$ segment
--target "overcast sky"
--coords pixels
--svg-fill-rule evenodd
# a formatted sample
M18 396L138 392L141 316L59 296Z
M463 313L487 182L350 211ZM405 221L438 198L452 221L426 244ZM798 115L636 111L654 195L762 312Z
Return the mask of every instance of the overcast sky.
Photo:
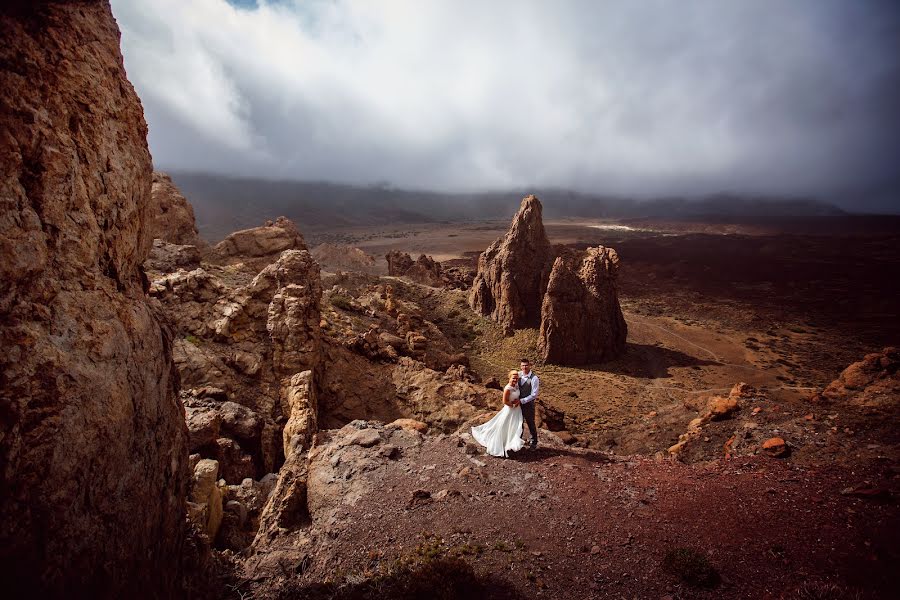
M112 0L128 74L142 99L150 129L149 141L157 168L293 179L362 183L387 182L400 187L462 190L557 186L592 192L640 195L728 192L858 197L862 208L900 206L900 2L852 0L642 0L565 2L476 0L342 1Z

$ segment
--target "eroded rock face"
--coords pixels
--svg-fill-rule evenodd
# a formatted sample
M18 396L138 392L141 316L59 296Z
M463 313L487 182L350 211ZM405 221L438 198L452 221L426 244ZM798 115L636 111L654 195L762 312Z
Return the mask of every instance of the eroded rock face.
M577 365L603 362L621 354L625 348L627 328L617 297L616 282L619 260L615 250L601 246L577 253L568 251L556 258L543 299L538 347L546 363Z
M169 339L144 297L140 266L150 250L151 163L141 105L124 72L119 46L119 33L107 2L59 2L47 3L9 3L0 8L0 131L0 345L0 405L3 413L0 446L0 572L11 594L122 597L138 595L177 596L180 556L185 534L184 508L189 477L184 414L176 396L176 379Z
M222 475L229 484L238 484L247 476L260 477L277 469L283 459L282 423L290 419L294 385L291 380L295 374L309 372L313 381L322 357L319 306L322 292L318 266L306 250L287 250L251 278L245 270L237 273L247 282L242 286L232 270L206 265L210 270L179 271L159 278L151 285L151 294L160 300L177 335L174 345L174 356L185 392L192 441L190 450L219 461ZM228 429L228 414L237 414L235 407L250 411L257 423L252 428ZM224 440L210 437L214 415L219 415ZM315 428L314 416L302 422ZM297 429L296 418L291 428Z
M477 271L469 297L469 304L476 311L491 318L499 323L509 332L515 329L540 326L541 305L554 257L553 249L546 235L542 221L542 206L538 198L532 195L524 198L507 234L493 243L479 258Z
M152 217L149 224L150 234L154 239L159 239L171 244L182 245L205 246L205 242L200 239L197 228L193 208L172 181L168 174L160 172L154 172L152 182L152 196L153 206Z

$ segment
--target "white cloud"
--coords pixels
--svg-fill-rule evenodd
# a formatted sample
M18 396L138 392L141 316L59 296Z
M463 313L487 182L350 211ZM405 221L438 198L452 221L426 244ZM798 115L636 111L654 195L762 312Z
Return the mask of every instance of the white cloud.
M256 9L236 8L223 0L113 0L128 72L144 103L155 161L160 168L363 183L386 180L404 186L468 189L540 184L636 194L745 188L755 191L799 192L875 178L859 155L896 147L896 138L878 131L877 122L896 115L881 93L899 80L897 58L884 52L892 46L876 15L827 1L576 2L372 1L260 2ZM854 34L851 44L839 36Z

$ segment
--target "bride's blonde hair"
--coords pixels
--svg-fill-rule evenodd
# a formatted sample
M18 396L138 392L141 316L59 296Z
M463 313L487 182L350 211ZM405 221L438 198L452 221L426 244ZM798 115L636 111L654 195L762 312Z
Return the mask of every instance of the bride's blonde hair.
M508 373L508 379L512 377L512 375L514 375L518 376L518 371L516 370L510 370Z

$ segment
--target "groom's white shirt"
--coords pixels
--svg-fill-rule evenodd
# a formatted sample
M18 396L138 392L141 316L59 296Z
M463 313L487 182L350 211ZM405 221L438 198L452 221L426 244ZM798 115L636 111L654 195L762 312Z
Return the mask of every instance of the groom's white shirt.
M533 370L530 373L530 382L532 387L530 395L520 399L520 404L526 404L533 401L538 396L540 382L538 377ZM519 379L528 378L522 371L519 371Z

